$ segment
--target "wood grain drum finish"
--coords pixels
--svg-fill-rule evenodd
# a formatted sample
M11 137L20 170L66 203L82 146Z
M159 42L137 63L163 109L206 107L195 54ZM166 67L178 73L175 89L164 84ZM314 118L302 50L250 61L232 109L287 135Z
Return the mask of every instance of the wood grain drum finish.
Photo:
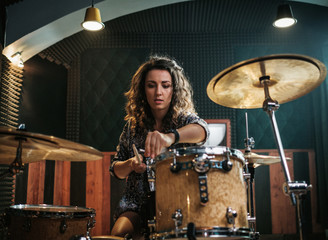
M92 228L94 224L95 210L89 208L65 206L57 206L42 204L38 205L15 205L10 207L7 213L9 216L9 239L22 240L27 240L44 239L51 240L74 239L75 236L88 237L88 230Z
M175 223L171 216L177 211L175 210L180 209L183 216L182 223L179 228L187 228L188 223L194 223L196 229L210 229L214 227L225 228L232 228L233 224L229 224L226 216L227 210L230 207L238 213L235 219L235 228L248 228L246 188L244 182L243 171L244 159L230 154L230 160L233 164L232 168L229 172L222 169L211 168L207 173L208 201L206 204L201 204L200 197L198 174L194 169L182 169L175 174L169 169L174 158L169 154L167 159L156 162L156 232L167 232L175 229ZM204 154L208 155L211 161L221 161L226 159L225 151L226 147L216 147L212 148L206 147L202 147L201 149L191 150L189 154L185 149L177 152L176 157L176 161L180 163L192 162L194 158Z

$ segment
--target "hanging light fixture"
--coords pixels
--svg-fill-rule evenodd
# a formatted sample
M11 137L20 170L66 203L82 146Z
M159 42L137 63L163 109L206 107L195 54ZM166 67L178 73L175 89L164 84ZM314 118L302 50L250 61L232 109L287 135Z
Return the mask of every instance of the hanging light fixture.
M283 4L278 6L277 17L273 24L274 27L279 28L286 28L296 24L297 20L294 18L291 7L289 4Z
M87 8L84 20L81 24L84 29L90 31L97 31L101 30L106 26L102 23L99 9L94 7L94 1L92 0L92 6L88 8Z

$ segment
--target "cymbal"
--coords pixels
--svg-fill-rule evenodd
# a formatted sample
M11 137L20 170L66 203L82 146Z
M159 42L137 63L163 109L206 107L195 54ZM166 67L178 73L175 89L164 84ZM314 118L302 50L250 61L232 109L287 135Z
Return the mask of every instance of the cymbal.
M264 87L260 82L260 77L267 76L271 77L268 86L271 98L281 104L294 100L310 92L320 85L325 79L327 72L325 65L316 59L307 56L292 54L278 54L255 58L238 63L224 70L211 79L207 87L207 93L209 98L214 102L220 105L227 107L243 109L261 108L265 99Z
M22 139L22 163L27 163L36 162L44 160L74 161L90 161L102 159L103 155L100 151L88 146L52 136L28 132L7 127L0 126L0 164L11 164L15 160L17 148L19 143L18 138Z
M244 154L245 159L247 159L249 163L255 164L255 168L256 167L260 165L270 165L272 164L281 162L280 156L277 156L261 155L251 152L249 152ZM291 159L292 158L286 157L286 160L290 161Z

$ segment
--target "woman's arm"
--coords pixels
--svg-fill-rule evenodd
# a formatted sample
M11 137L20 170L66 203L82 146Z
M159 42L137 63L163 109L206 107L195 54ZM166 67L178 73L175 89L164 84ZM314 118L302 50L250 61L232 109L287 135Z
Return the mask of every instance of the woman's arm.
M135 156L125 161L118 161L112 166L113 168L112 170L116 176L117 177L121 179L123 179L127 177L132 171L134 171L138 173L142 173L146 170L146 166L142 161L142 155L139 154L139 156L141 161L140 165L139 162Z
M176 135L173 133L168 133L164 134L157 131L149 132L145 144L145 157L149 157L154 158L161 153L162 149L169 147L176 142ZM204 141L206 137L206 131L201 125L197 124L188 124L176 130L179 136L179 143L198 143Z

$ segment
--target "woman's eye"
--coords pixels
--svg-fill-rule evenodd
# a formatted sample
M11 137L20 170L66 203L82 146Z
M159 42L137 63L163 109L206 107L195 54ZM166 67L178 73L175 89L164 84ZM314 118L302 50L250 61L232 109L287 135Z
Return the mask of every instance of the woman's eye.
M154 88L156 86L153 84L148 84L147 87L150 88Z
M166 89L171 87L171 85L163 85L163 88L167 88Z

